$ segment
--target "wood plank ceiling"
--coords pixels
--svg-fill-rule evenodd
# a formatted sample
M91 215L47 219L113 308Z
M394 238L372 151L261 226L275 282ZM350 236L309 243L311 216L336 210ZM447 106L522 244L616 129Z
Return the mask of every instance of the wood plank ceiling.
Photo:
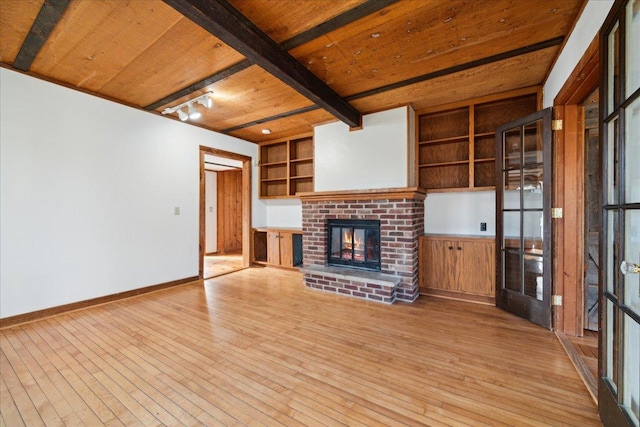
M212 90L215 106L211 109L202 109L202 117L189 123L255 142L311 132L312 125L338 119L350 125L358 124L360 115L409 104L416 109L542 84L583 5L584 0L228 0L49 0L0 0L0 63L4 66L156 114ZM271 135L264 135L261 129L271 129ZM165 118L179 120L174 113Z

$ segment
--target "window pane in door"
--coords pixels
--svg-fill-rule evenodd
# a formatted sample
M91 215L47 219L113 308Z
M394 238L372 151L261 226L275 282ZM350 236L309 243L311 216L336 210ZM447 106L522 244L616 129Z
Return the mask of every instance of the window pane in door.
M624 260L638 264L640 264L640 210L632 209L626 211L625 216L626 237L625 242L625 251ZM624 288L625 290L624 303L640 316L640 274L626 274L624 277Z
M522 292L521 287L522 268L521 267L521 255L519 252L505 251L503 260L504 270L504 288L520 293Z
M524 254L524 294L528 296L539 300L543 300L543 257L540 255Z
M638 356L640 353L640 325L629 316L625 314L624 319L624 343L623 378L623 386L622 401L632 419L635 425L639 425L640 415L640 359Z
M503 169L511 169L520 167L521 149L521 132L519 127L505 132L503 138Z
M504 237L503 248L508 249L520 250L520 211L516 212L503 212L503 235Z
M626 47L626 59L627 69L625 70L626 78L626 97L630 97L640 86L640 0L633 0L628 3L626 13L626 35L625 39Z
M524 209L543 209L543 168L542 164L537 166L529 167L523 169L524 185L523 197Z
M514 209L520 210L521 206L521 202L519 185L517 191L515 188L512 190L504 191L503 196L503 209L507 210ZM517 172L519 177L519 170L509 172Z
M618 200L618 184L617 180L618 174L618 155L617 150L618 142L618 119L617 117L608 123L607 128L607 168L606 172L608 201L609 204L616 204Z
M543 232L543 213L541 209L540 211L527 211L523 212L523 233L525 244L524 251L537 252L535 251L531 251L533 245L534 249L542 250Z
M607 84L608 98L606 116L612 113L619 104L619 99L618 101L619 93L618 89L619 83L619 60L618 51L619 39L618 35L619 31L619 25L617 22L608 37L608 48L607 50L609 57L607 61L608 67L608 75Z
M606 302L607 317L606 318L608 322L606 326L606 348L605 375L611 382L614 388L614 391L617 391L617 377L616 373L617 369L616 357L617 357L615 334L617 329L615 325L616 321L616 310L614 309L614 305L611 301L607 299Z
M625 166L625 203L633 203L640 202L640 98L638 98L626 109L625 120L626 131L625 140L625 154L624 158Z
M606 291L615 295L616 293L615 279L618 271L617 257L615 253L616 249L616 230L618 230L618 220L617 222L618 212L615 210L606 211L607 217L607 242L606 240L607 248L607 266Z
M524 127L524 161L525 165L529 165L533 164L542 163L543 159L542 154L543 150L542 131L543 124L541 119Z

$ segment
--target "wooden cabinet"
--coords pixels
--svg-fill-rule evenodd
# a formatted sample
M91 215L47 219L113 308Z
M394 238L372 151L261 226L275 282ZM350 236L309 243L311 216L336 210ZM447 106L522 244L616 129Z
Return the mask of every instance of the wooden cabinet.
M426 235L419 238L419 281L421 293L433 295L493 304L495 295L495 242L493 238L470 236L436 235Z
M298 229L280 229L258 228L253 230L253 251L254 257L253 262L257 264L289 268L293 268L302 264L302 232Z
M314 188L314 166L313 161L314 151L312 135L305 135L294 138L268 142L260 144L260 198L274 198L295 197L296 192L312 192Z
M533 88L442 106L416 111L417 142L416 149L417 169L417 181L419 186L431 192L437 191L484 190L494 189L496 180L495 137L495 130L498 126L537 111L537 89Z

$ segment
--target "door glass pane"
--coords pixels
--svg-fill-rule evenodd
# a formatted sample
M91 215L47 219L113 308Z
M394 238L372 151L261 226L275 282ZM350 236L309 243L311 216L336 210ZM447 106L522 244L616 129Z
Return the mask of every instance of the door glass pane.
M521 204L520 191L519 186L517 190L504 191L503 196L503 209L507 210L512 209L521 209ZM512 172L520 172L518 170Z
M633 0L628 3L626 13L626 35L625 39L626 45L626 97L630 97L632 93L640 87L640 0Z
M527 211L523 213L523 234L525 243L532 242L529 244L537 246L538 249L542 250L543 230L543 211ZM525 250L529 252L531 248L525 245Z
M543 300L543 257L538 255L526 254L524 256L524 294L531 297L539 300Z
M521 171L520 167L515 169L511 169L504 172L504 176L505 190L519 190L521 186Z
M523 169L524 184L523 201L525 209L543 209L543 168L542 164L537 166L529 167Z
M503 261L504 269L504 288L520 293L521 293L521 265L520 252L505 251Z
M542 154L543 147L542 134L542 128L543 124L541 119L524 127L525 136L524 147L524 161L526 165L529 165L543 162Z
M615 278L616 278L619 264L616 263L618 257L615 255L616 247L616 235L618 227L617 222L617 211L613 210L609 210L606 214L607 214L607 262L606 270L607 272L606 291L616 295Z
M607 62L608 68L607 90L608 94L607 105L607 111L605 115L611 114L614 110L615 106L619 106L618 97L619 77L618 32L619 26L617 22L608 37L608 58Z
M640 264L640 210L627 210L625 214L625 253L624 260L638 264ZM624 288L625 290L624 303L632 309L636 314L640 315L640 274L627 274L623 276L624 278Z
M614 305L610 300L606 299L607 320L606 329L606 367L605 376L611 381L614 388L614 391L617 390L616 373L616 368L617 364L615 362L617 351L615 336L616 326L615 327L616 319Z
M521 133L520 128L514 128L503 133L503 151L504 155L503 164L503 169L510 169L520 167L521 143Z
M606 172L607 176L607 191L608 195L607 199L609 204L613 204L617 203L618 197L618 191L617 193L618 184L617 180L618 176L618 161L617 157L618 137L618 119L617 117L607 124L607 168Z
M520 250L520 212L503 212L503 233L504 239L503 248L507 249L511 249Z
M630 317L626 315L624 317L624 348L623 371L623 387L622 400L623 404L628 410L633 420L635 425L639 425L640 413L640 329L640 325Z
M626 110L625 123L626 128L625 139L625 154L624 158L625 166L625 203L633 203L640 202L640 98L637 98Z

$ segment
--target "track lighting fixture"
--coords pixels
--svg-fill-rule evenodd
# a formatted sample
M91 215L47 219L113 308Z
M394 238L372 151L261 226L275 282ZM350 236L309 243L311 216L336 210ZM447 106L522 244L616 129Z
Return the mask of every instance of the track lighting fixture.
M214 93L210 91L207 93L182 103L173 107L165 108L162 112L163 115L177 113L180 120L185 121L188 119L195 120L199 119L202 115L200 111L196 108L196 104L199 104L207 108L213 108L213 101L211 97Z

